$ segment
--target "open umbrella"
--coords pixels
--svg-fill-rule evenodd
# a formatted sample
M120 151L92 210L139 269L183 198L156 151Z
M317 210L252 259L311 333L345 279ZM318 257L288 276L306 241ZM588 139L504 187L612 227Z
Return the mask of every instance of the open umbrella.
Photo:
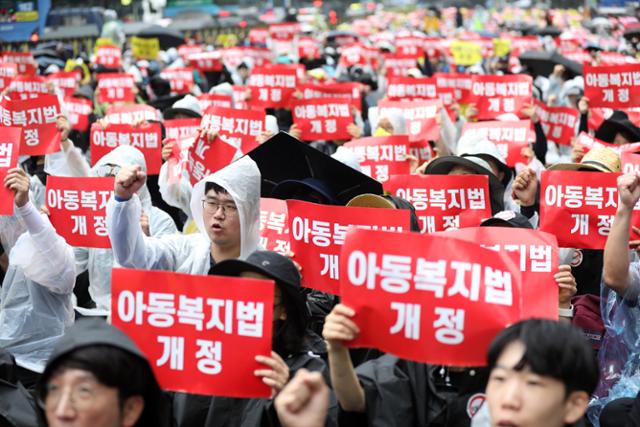
M161 50L166 50L172 47L177 47L185 43L184 37L182 33L174 29L164 27L157 25L153 25L143 29L135 35L140 38L158 38Z
M338 201L344 204L357 195L366 193L383 194L383 189L381 183L370 177L313 148L284 132L280 132L247 154L256 162L260 170L262 178L261 197L271 197L273 188L279 183L290 180L303 180L307 178L314 178L324 182L331 190Z
M640 27L636 27L638 28L631 28L624 31L623 36L627 39L640 38Z
M556 37L560 36L561 33L562 35L562 30L554 26L548 26L546 27L536 28L531 31L531 34L533 34L541 36L547 36Z
M563 56L556 52L532 51L523 52L519 57L520 63L528 69L532 76L549 76L553 71L554 67L558 64L563 65L568 72L571 78L577 75L582 75L582 65Z

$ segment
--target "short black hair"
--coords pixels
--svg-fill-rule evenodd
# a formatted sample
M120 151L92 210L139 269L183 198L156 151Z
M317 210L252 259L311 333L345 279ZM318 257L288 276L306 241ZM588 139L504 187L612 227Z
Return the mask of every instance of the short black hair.
M525 348L522 358L513 369L520 371L528 367L533 372L542 376L551 377L560 381L565 385L565 397L574 391L586 391L589 395L593 393L598 383L599 375L597 361L593 350L579 330L570 325L551 320L535 319L529 319L510 326L499 333L493 341L489 349L487 358L489 371L495 367L500 356L508 345L515 342L521 342Z
M221 186L213 182L206 182L205 185L205 190L204 194L206 195L209 191L213 190L215 193L220 194L229 194L227 190Z
M46 384L54 377L69 369L77 369L89 372L94 375L101 384L118 390L120 408L121 410L127 398L138 395L143 397L145 401L144 409L135 427L151 426L159 411L157 407L156 385L154 377L149 365L145 360L122 349L108 345L92 345L76 349L54 361L53 365L47 369L48 375L42 378L41 383L44 387L39 390L39 398L43 403L46 398L47 389Z

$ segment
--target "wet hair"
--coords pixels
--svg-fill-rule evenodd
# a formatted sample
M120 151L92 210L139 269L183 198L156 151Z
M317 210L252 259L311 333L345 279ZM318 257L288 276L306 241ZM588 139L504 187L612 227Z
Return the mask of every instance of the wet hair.
M530 319L512 325L500 332L493 341L489 349L487 358L489 370L495 369L498 359L509 344L516 342L521 342L525 348L522 358L514 367L517 372L528 368L536 374L561 381L565 387L565 397L575 391L584 391L591 395L598 384L599 375L596 357L591 347L579 330L570 325L560 323L556 321L539 319Z
M220 194L229 194L228 191L221 186L215 183L211 182L206 182L205 185L205 190L204 194L206 195L209 191L213 190L215 193Z
M92 345L76 349L56 359L51 366L47 368L48 375L42 378L40 383L44 386L38 392L40 401L44 402L46 395L46 384L53 378L69 369L77 369L89 372L103 385L118 390L119 405L121 410L127 398L134 396L142 396L145 401L143 412L134 427L143 427L155 425L158 415L157 399L158 387L148 363L141 358L119 348L108 345Z

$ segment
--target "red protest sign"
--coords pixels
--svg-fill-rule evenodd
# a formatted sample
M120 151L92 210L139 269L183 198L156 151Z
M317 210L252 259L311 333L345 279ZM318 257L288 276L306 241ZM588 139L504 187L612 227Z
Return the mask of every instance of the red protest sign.
M416 57L411 55L407 56L401 55L397 53L393 54L384 54L384 63L387 76L398 77L405 77L408 75L408 71L414 68L417 68L418 65Z
M133 76L125 73L105 73L96 75L98 82L96 91L97 95L97 99L99 103L132 102L135 100L134 87L135 85Z
M640 173L640 154L632 152L621 152L621 163L622 173L627 174L633 174Z
M210 107L206 111L201 122L201 127L208 129L213 132L217 132L224 141L240 149L245 153L250 151L257 146L257 139L263 130L266 115L264 111L252 110L243 110L219 107Z
M296 65L269 65L254 68L249 78L248 85L252 91L251 103L260 106L267 108L288 108L291 97L297 86L297 74L298 70Z
M386 191L405 199L412 203L416 211L421 228L421 233L431 233L452 228L477 227L483 220L492 217L487 177L483 175L401 175L392 177L384 186Z
M270 63L272 56L272 50L265 48L260 48L245 46L233 46L235 47L227 48L222 50L222 58L225 65L230 69L235 69L247 58L253 59L253 66L261 66Z
M297 22L284 22L282 23L274 23L269 26L269 34L272 39L285 41L289 40L293 40L294 36L299 33L300 29L300 24Z
M68 118L72 128L81 132L87 132L89 125L89 117L93 110L93 105L92 101L83 98L67 97L64 100L67 111Z
M198 95L197 99L201 110L202 111L206 111L209 107L214 106L222 107L227 108L233 108L233 98L234 97L220 94L207 94Z
M486 138L493 142L506 160L508 167L514 167L519 163L525 165L529 164L529 159L523 155L523 149L529 147L528 137L531 124L529 120L516 121L518 122L496 121L468 122L464 124L462 131L462 137L474 135L476 137Z
M441 72L433 74L436 81L438 91L449 88L454 89L454 98L460 103L466 103L471 92L472 82L472 75L468 74L462 74L440 73Z
M0 62L0 90L1 90L9 86L13 78L18 75L18 65L13 63L5 62Z
M250 28L248 36L250 43L255 44L262 44L262 45L266 44L269 37L270 37L270 33L268 28Z
M307 100L299 100L293 104L292 113L294 123L301 131L300 139L304 141L325 140L347 140L351 138L347 128L353 121L353 117L351 113L351 106L348 99L340 98L318 98Z
M408 231L410 226L410 212L406 210L351 207L321 205L290 199L287 203L291 248L296 260L303 268L303 286L329 293L339 295L339 253L349 226L388 231Z
M576 140L575 145L579 145L583 147L584 154L588 153L592 149L597 148L606 148L611 150L615 152L620 155L626 152L640 152L640 142L620 145L613 144L602 141L582 131L578 136Z
M194 185L204 178L231 163L239 148L226 142L218 136L211 143L204 137L195 138L194 144L189 148L187 170L189 174L191 184Z
M13 63L17 64L18 68L18 73L21 75L35 75L37 71L36 67L36 63L32 53L30 52L4 52L2 56L3 62Z
M407 57L412 57L418 59L424 57L424 37L416 36L400 36L395 38L395 45L397 54Z
M383 117L389 117L398 113L405 117L406 121L406 132L409 136L410 142L437 140L439 139L440 129L437 119L441 106L440 101L436 100L393 101L385 100L378 101L378 120Z
M14 77L9 86L9 90L23 95L31 94L49 94L49 89L47 85L47 79L43 77L39 76L17 75L19 76ZM28 99L24 95L22 99Z
M195 84L194 77L194 69L190 67L183 67L181 68L165 68L161 73L161 77L169 81L171 87L171 91L176 94L188 94Z
M57 95L38 95L37 97L26 100L14 100L3 98L0 102L0 118L2 126L17 126L23 128L22 139L19 154L32 156L43 155L60 150L60 135L56 127L57 116L61 113Z
M576 126L578 122L580 113L576 109L568 107L549 107L540 102L536 102L536 111L547 139L561 145L570 145L575 133Z
M189 54L186 58L186 65L193 67L204 73L209 72L215 72L222 71L223 67L222 61L222 57L221 53L216 51L210 52L202 52L193 54Z
M10 169L17 167L22 130L20 127L6 127L2 126L0 129L0 183L3 183L0 186L0 215L12 215L13 211L14 197L13 192L4 186L4 180Z
M315 39L310 37L302 37L297 40L298 58L307 58L316 59L320 58L322 45Z
M55 87L56 87L62 91L65 97L71 97L74 93L78 85L78 74L72 70L68 72L59 72L50 74L47 76L47 80L53 83Z
M435 157L434 151L428 141L415 141L410 143L410 154L416 157L421 162L428 161Z
M135 342L149 360L159 384L163 389L198 394L253 398L270 396L271 391L253 371L265 367L254 360L257 355L270 356L271 350L274 286L272 281L215 276L201 276L168 272L132 270L114 268L112 274L112 322Z
M508 254L489 250L473 243L437 235L426 236L414 233L386 233L378 231L350 229L342 249L340 265L340 289L342 302L357 312L353 319L360 329L359 336L348 344L353 347L374 347L406 359L437 365L485 366L488 346L498 332L521 318L521 275Z
M618 202L617 181L618 173L585 172L581 171L543 171L541 179L540 216L540 230L556 235L560 247L565 247L591 249L603 249L614 218ZM632 225L640 225L638 211L640 207L635 206Z
M334 83L318 85L312 84L307 84L303 85L299 88L302 93L304 101L305 100L320 98L342 98L349 99L353 107L360 111L362 109L361 88L361 84L356 82L346 82L344 83Z
M431 99L438 99L437 87L436 80L431 77L414 78L410 77L393 77L389 79L387 91L387 97L391 100Z
M394 136L376 137L369 137L353 140L343 145L343 147L353 152L360 164L362 172L374 178L382 183L388 181L390 176L406 174L410 173L410 164L406 157L409 152L409 139L407 135L392 135Z
M165 132L167 139L173 139L177 140L197 136L199 132L200 128L201 119L195 118L187 118L183 119L173 119L164 121Z
M69 177L49 176L47 180L46 193L46 205L50 212L50 220L57 233L65 239L70 245L78 247L103 248L111 248L106 222L106 207L114 189L114 178L110 177L105 178L89 177Z
M130 145L140 150L143 154L145 158L147 173L149 175L157 175L162 165L161 148L161 127L159 123L150 123L135 127L125 124L109 124L105 129L98 123L94 123L91 127L90 137L91 151L91 162L94 166L98 160L117 147L121 145Z
M189 150L195 143L196 137L194 136L177 140L172 149L170 156L167 160L167 182L170 184L177 184L182 178L183 172L187 171L189 159Z
M261 198L260 205L260 245L267 250L271 250L286 255L290 253L290 241L287 217L287 202L279 199L265 198Z
M124 105L112 105L107 108L104 119L110 124L134 124L146 121L162 121L162 116L159 110L147 104L126 104Z
M522 319L531 318L544 318L554 320L558 320L558 286L554 278L558 264L558 246L556 237L550 234L534 230L515 228L506 229L501 227L475 227L445 231L442 235L475 243L497 252L506 252L511 258L522 273Z
M525 75L473 75L472 82L471 92L468 99L468 103L475 103L478 110L477 119L482 120L494 119L502 114L509 113L520 115L521 109L532 102L532 77Z
M200 53L204 51L204 46L202 45L180 45L177 50L180 57L184 59L188 57L189 55L194 54Z
M590 107L601 107L619 109L640 106L640 64L633 64L610 66L592 66L585 63L583 67L585 96L589 99Z
M95 64L100 65L107 69L119 69L121 66L121 60L122 52L120 48L113 46L106 45L97 48L95 58Z

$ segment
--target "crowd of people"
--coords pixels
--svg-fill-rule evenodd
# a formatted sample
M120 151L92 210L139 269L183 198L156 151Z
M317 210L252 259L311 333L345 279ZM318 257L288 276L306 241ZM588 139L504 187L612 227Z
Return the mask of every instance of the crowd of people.
M296 65L298 84L357 83L360 105L351 109L352 122L343 129L350 138L303 141L318 152L302 160L275 147L287 135L300 139L305 131L292 113L294 103L306 97L297 87L288 106L267 107L264 123L246 147L203 122L192 136L199 144L231 144L234 154L193 185L186 169L171 179L170 163L182 141L166 136L165 126L172 120L205 118L207 111L199 102L208 94L225 98L235 110L256 108L257 88L250 78L258 60L254 55L227 62L221 54L220 70L202 70L174 47L162 48L154 58L137 59L128 41L111 41L123 53L118 67L110 68L86 51L74 56L59 45L55 48L78 77L70 97L63 96L61 88L48 82L47 92L58 97L62 113L54 119L60 145L46 155L21 155L18 165L7 170L2 184L13 198L14 214L0 216L0 358L0 426L285 426L360 425L383 426L640 426L639 336L640 244L632 214L640 199L640 172L622 172L620 149L640 140L640 116L632 109L597 110L584 94L585 82L572 61L557 53L569 43L593 65L605 65L608 53L635 64L640 39L624 32L639 22L635 17L591 17L564 10L421 9L406 15L379 10L366 18L343 24L350 30L326 36L307 23L297 27L291 40L270 40L242 39L242 47L268 51L267 63ZM437 365L406 359L375 349L355 349L348 345L361 334L356 311L333 295L303 286L304 269L298 252L266 250L261 241L261 197L335 205L409 209L412 233L425 232L411 201L390 193L364 191L339 194L328 173L268 181L264 170L271 162L282 178L298 161L341 168L334 176L356 176L356 181L379 185L345 144L362 138L408 135L408 116L377 106L388 99L389 82L395 72L402 78L531 75L533 101L497 119L505 123L529 119L531 137L518 155L522 160L513 166L487 135L462 135L466 124L479 122L480 107L453 94L451 102L440 99L434 121L438 133L405 156L410 175L480 175L487 178L491 216L473 225L537 230L540 224L542 176L544 170L617 173L617 209L603 250L585 247L559 248L558 265L553 266L558 305L555 319L524 318L500 331L487 350L485 366ZM271 398L209 396L161 389L154 373L155 365L125 331L112 326L112 268L121 268L274 280L272 353L255 358L261 367L254 372L271 391ZM106 226L111 248L71 246L48 219L47 179L55 176L113 178L115 187L106 207ZM161 168L158 175L149 173L149 158L133 145L119 145L97 160L92 155L92 129L110 127L109 108L145 104L158 118L140 117L127 124L137 128L160 123L163 132ZM483 50L480 59L459 65L450 49L437 41L461 39L480 45L481 38L512 40L505 52ZM98 95L98 75L128 73L134 80L134 102L105 102ZM568 145L543 126L542 109L564 107L577 117ZM546 74L517 50L515 39L524 35L546 58ZM91 102L88 126L79 129L65 105L74 98ZM192 86L178 95L166 72L192 66ZM423 40L418 55L401 57L399 39ZM201 40L184 40L184 45L207 53L227 49ZM56 64L33 62L38 75L46 76L62 71ZM293 48L302 38L316 40L319 48L304 54ZM1 98L18 100L23 94L8 79ZM411 63L403 71L392 71L384 63L402 57ZM266 161L251 153L273 144ZM578 142L580 134L600 142L588 148Z

